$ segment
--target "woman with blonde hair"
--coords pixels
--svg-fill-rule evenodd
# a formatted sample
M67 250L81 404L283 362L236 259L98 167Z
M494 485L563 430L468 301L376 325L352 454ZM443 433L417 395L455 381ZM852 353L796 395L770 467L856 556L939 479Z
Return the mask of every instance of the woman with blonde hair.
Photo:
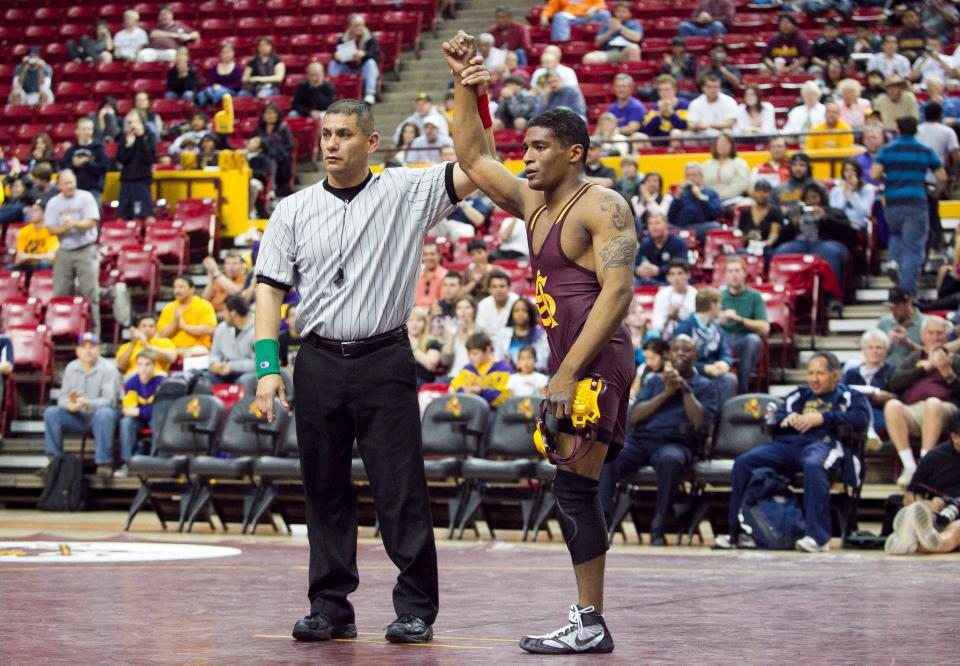
M601 142L601 151L606 155L616 153L622 156L629 154L629 139L619 131L618 122L616 116L609 112L605 112L599 116L596 125L594 134L591 139Z
M417 385L434 382L436 376L436 371L440 365L442 347L442 343L430 334L430 318L426 309L416 307L411 310L407 323L407 330L411 348L416 365L415 369Z
M858 80L847 78L840 81L837 87L837 99L840 110L840 119L854 129L862 128L865 124L866 112L871 109L871 102L861 96L863 89Z

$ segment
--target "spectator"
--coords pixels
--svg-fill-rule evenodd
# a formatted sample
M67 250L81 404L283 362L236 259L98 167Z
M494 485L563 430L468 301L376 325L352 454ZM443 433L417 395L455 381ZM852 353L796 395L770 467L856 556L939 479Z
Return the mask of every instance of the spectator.
M131 9L124 12L122 29L113 36L114 49L113 53L116 59L135 63L141 50L149 44L149 38L146 32L139 24L140 17L138 12Z
M120 393L120 377L113 364L100 356L99 340L94 333L85 333L77 339L76 354L77 358L66 365L56 406L44 409L44 452L50 459L63 453L64 434L82 435L92 433L96 443L95 456L98 477L109 478L113 473L113 444L119 416L116 408Z
M866 66L867 72L878 71L886 79L896 76L907 78L911 72L910 60L899 53L899 40L896 34L888 33L883 38L881 52L873 54L867 62Z
M613 190L621 194L628 203L639 194L641 180L639 172L636 158L632 156L625 156L621 158L621 177L614 181Z
M899 44L900 52L911 62L916 61L922 54L926 45L926 40L930 33L921 25L919 10L908 5L901 15L902 28L899 34Z
M779 77L804 71L808 64L812 53L812 47L809 41L798 30L796 18L785 12L777 18L777 33L769 39L762 53L763 63L772 76Z
M30 172L30 176L33 186L29 193L41 200L45 206L58 194L58 189L54 185L52 181L53 177L53 170L49 163L44 162L33 168Z
M683 80L695 78L696 57L687 51L686 42L685 38L680 36L671 38L670 43L670 51L663 54L660 69L661 75L670 75L676 80Z
M703 181L704 186L716 192L724 206L739 204L745 196L750 185L750 168L746 161L736 155L736 149L732 138L728 132L724 131L717 136L711 151L711 157L702 165Z
M417 287L415 301L415 306L419 308L428 308L440 298L443 280L447 273L447 269L441 266L441 256L439 248L436 242L428 241L423 245L422 264Z
M583 60L584 64L613 63L624 61L636 62L640 60L641 51L640 44L643 38L643 29L639 20L632 18L632 8L630 3L621 1L616 4L612 18L601 27L594 40L594 46L598 49L584 55Z
M921 339L922 325L926 318L916 306L910 294L899 287L895 287L889 291L887 304L890 310L888 314L881 317L877 324L878 329L888 334L890 341L890 349L887 360L895 368L901 366L908 356L922 350Z
M101 103L94 117L94 136L104 142L114 142L118 140L122 133L121 123L118 119L118 108L116 100L111 97L107 97Z
M842 181L830 191L829 200L830 206L838 210L842 210L852 225L859 229L864 229L869 225L875 200L876 191L874 186L864 181L862 168L859 163L852 159L846 159L842 167Z
M125 117L127 128L124 141L119 145L116 156L117 161L121 166L120 187L118 216L122 219L149 219L153 217L153 203L151 191L152 177L152 165L155 155L155 144L147 137L141 114L134 108Z
M845 426L855 432L867 430L870 418L869 402L860 392L850 391L840 382L841 366L835 355L828 352L816 352L807 364L808 384L793 391L777 411L773 442L757 446L737 457L733 470L729 517L732 532L737 532L741 499L755 469L767 466L780 474L791 475L803 471L803 500L806 535L796 542L797 550L808 552L827 552L832 532L830 509L830 472L838 464L843 465L845 480L854 468L849 454L839 446L840 428ZM718 538L717 546L731 547L735 542L750 548L753 540L746 535L732 536L728 538Z
M430 314L432 317L451 318L455 317L455 308L459 293L462 286L462 275L456 271L448 270L441 282L441 288L440 297L431 304L430 309Z
M872 450L879 450L881 443L876 435L876 430L885 430L884 405L889 401L896 398L895 394L889 391L889 379L896 368L887 361L890 344L890 339L881 329L870 329L863 333L859 341L863 360L847 365L841 382L865 394L871 403L872 415L872 422L867 442L868 447Z
M737 114L737 103L733 98L720 92L721 88L721 82L716 76L706 75L701 85L702 94L691 102L687 114L687 119L690 129L695 132L701 132L714 137L721 130L730 129L734 126Z
M365 17L361 14L352 14L349 19L348 27L336 46L334 58L330 63L328 69L331 76L337 76L347 74L361 74L363 79L364 101L371 106L375 103L380 73L378 64L380 47L376 39L365 24Z
M738 68L729 63L727 47L723 42L718 41L711 47L707 64L698 68L696 76L697 81L702 87L703 79L708 75L716 76L721 82L721 89L724 94L735 97L741 84L741 75Z
M406 125L412 123L417 127L419 133L423 132L425 125L428 121L433 123L438 129L440 134L449 135L449 129L444 117L443 113L435 108L432 103L432 97L427 92L422 92L417 94L414 101L415 109L414 113L407 117L396 129L393 137L395 145L400 143L400 136L402 128Z
M509 377L507 383L507 390L512 397L531 397L542 398L545 394L545 390L549 380L547 376L535 370L538 363L538 354L534 347L526 346L519 349L515 363L516 372Z
M587 181L606 188L612 188L616 178L616 173L612 168L605 166L601 160L602 150L602 143L592 140L589 145L588 152L584 167L584 176Z
M242 75L243 89L239 92L240 96L248 96L261 98L279 95L286 72L286 67L282 59L276 54L272 38L264 36L257 41L253 57L248 61Z
M668 285L659 289L655 297L651 314L650 325L651 332L664 339L671 338L677 324L691 316L695 311L697 290L689 285L690 270L686 260L679 258L674 258L668 262L666 277Z
M958 119L960 119L960 98L946 95L943 81L932 77L927 80L927 89L928 101L923 105L922 110L925 111L926 105L932 102L936 102L941 106L942 114L944 118L943 122L953 128L958 127ZM921 115L925 120L925 114Z
M955 80L957 76L957 69L954 59L941 53L940 49L942 44L939 37L930 35L926 40L926 48L914 62L908 78L914 82L919 81L921 89L926 89L930 77L943 81Z
M10 104L19 104L34 106L53 102L52 85L53 69L39 56L39 47L30 47L22 62L15 67L9 100Z
M202 293L202 298L210 303L218 315L225 315L225 301L230 295L240 294L248 304L253 294L244 292L247 279L246 265L240 253L235 250L229 250L224 258L222 271L214 257L209 256L204 259L202 264L207 274L207 283Z
M900 397L885 403L884 410L887 432L898 453L904 469L896 482L904 489L908 486L917 466L910 444L911 437L921 436L921 459L938 443L944 426L959 411L956 402L960 397L960 384L957 380L960 372L960 357L944 348L951 328L947 321L939 317L926 317L922 325L921 338L923 349L908 356L893 372L889 380L889 389Z
M461 295L471 295L475 298L485 296L487 277L494 268L490 262L486 244L483 239L474 238L467 243L467 250L471 261L464 274L464 283L461 289Z
M496 261L528 259L529 253L526 230L524 220L514 217L510 217L502 221L498 233L501 243L499 247L491 256L491 260Z
M35 270L51 270L59 245L58 238L45 226L44 211L44 205L42 201L29 195L23 199L23 205L28 217L27 222L17 233L16 242L16 252L13 265L6 268L10 270L20 270L30 273Z
M196 106L205 107L218 106L225 95L237 95L243 87L243 69L236 60L235 49L232 42L227 41L222 44L219 51L219 61L206 72L205 79L208 86L195 95Z
M261 111L259 121L252 135L261 137L266 154L274 161L276 169L275 188L279 196L286 196L292 192L294 174L293 153L295 145L292 132L284 120L281 108L272 102L265 105Z
M440 162L439 148L454 145L449 134L441 134L438 123L443 122L438 119L430 118L424 122L423 132L412 141L409 148L406 152L406 162L412 164L435 164Z
M943 123L943 111L941 105L932 99L925 104L925 121L918 125L916 137L920 143L932 148L944 165L955 165L960 163L960 145L955 130ZM928 172L926 182L931 186L936 186L936 179ZM931 217L936 212L937 198L930 201Z
M854 24L854 34L848 37L850 44L850 50L851 54L866 55L871 55L881 50L881 41L878 35L864 22L859 22Z
M862 129L861 140L865 151L851 158L861 166L866 181L872 184L876 185L877 183L872 177L871 173L873 164L880 149L886 140L884 131L881 127L875 126L867 126Z
M484 332L477 332L470 335L465 342L469 361L456 375L450 385L450 392L474 394L484 398L494 410L510 397L507 385L510 374L510 367L506 361L494 359L492 355L493 347L490 339Z
M796 135L811 132L813 128L823 123L825 119L825 106L820 102L821 94L819 86L813 81L808 81L801 87L801 95L802 103L789 111L786 123L781 132L785 135Z
M826 70L828 61L833 57L844 64L849 58L850 47L841 34L840 25L835 19L829 19L823 26L821 36L814 40L811 50L811 65L822 70Z
M836 239L844 236L843 230L850 227L842 212L827 208L827 197L820 184L812 183L804 188L802 198L804 212L800 214L799 205L794 209L798 218L795 224L796 230L795 238L780 245L773 251L773 255L792 254L812 254L822 257L830 266L838 281L843 285L844 265L850 256L848 246Z
M85 117L80 117L76 122L76 143L68 147L60 161L60 168L72 168L76 175L78 188L89 192L99 204L102 197L106 172L109 164L109 159L101 142L94 137L94 125L92 119Z
M199 142L199 146L185 148L181 153L181 164L185 168L192 169L219 168L219 143L217 137L213 134L208 132L203 135ZM259 138L261 137L255 136L251 138Z
M164 375L156 373L156 360L152 351L146 350L137 355L134 372L123 382L121 405L122 417L119 424L121 448L121 458L124 465L114 473L114 476L122 477L127 475L126 463L135 453L150 453L137 451L139 430L150 427L153 410L153 404L159 386L165 379Z
M335 99L335 90L333 84L325 78L325 72L323 64L318 62L311 62L306 69L306 79L298 83L293 96L292 107L289 117L294 118L312 118L316 120L322 119L323 113Z
M685 180L682 184L680 194L674 199L669 210L668 219L672 227L689 230L695 233L702 243L709 230L721 228L717 220L722 216L722 204L717 192L707 187L704 180L703 170L700 164L695 162L688 162L685 166Z
M806 150L831 150L852 148L854 144L854 136L852 132L840 133L852 128L840 118L840 105L834 101L829 101L824 107L824 121L811 129L815 133L807 137L806 144Z
M917 283L924 261L929 224L929 213L925 182L927 170L933 171L940 190L946 183L947 177L941 161L934 151L917 140L917 121L915 117L898 117L896 123L901 136L880 149L871 171L872 178L877 181L883 179L886 184L884 214L890 234L889 245L890 264L888 270L898 278L895 282L912 296L916 293Z
M196 111L191 114L186 130L179 135L168 148L168 154L175 157L190 147L195 150L199 143L208 133L208 119L206 114L200 111Z
M520 65L527 65L527 55L532 48L532 44L528 26L516 21L510 8L504 5L496 6L494 15L496 23L485 31L494 37L494 45L498 48L516 54Z
M99 334L100 324L99 247L97 243L100 214L96 199L88 192L78 189L76 175L69 169L60 170L57 181L60 193L50 199L45 208L45 223L49 231L59 239L59 247L56 253L53 274L53 292L55 297L78 295L86 297L90 308L93 333Z
M637 220L641 228L645 226L652 233L649 227L649 217L655 213L659 213L666 219L673 201L672 195L664 192L662 176L656 172L648 172L642 179L638 194L631 201ZM642 234L638 233L638 237Z
M484 59L484 66L491 72L498 71L504 68L506 59L506 51L496 47L494 36L488 32L484 32L477 36L476 42L478 55Z
M167 61L174 61L180 48L185 46L190 42L200 38L200 33L184 24L174 20L174 13L168 5L162 5L158 11L156 27L150 32L149 47L141 49L137 55L137 59L142 62Z
M685 319L679 322L673 332L673 336L688 336L694 340L697 350L695 366L699 373L712 380L717 388L720 406L737 393L738 382L737 375L732 372L732 360L725 336L719 322L722 314L721 306L722 296L720 290L710 287L698 289L695 301L695 312ZM748 374L744 383L748 386L750 377Z
M722 289L721 313L718 319L733 358L737 361L738 393L748 393L750 386L750 380L756 368L763 350L763 341L769 336L770 330L766 308L761 294L746 284L747 275L745 263L739 256L733 255L725 258L724 271L726 286Z
M884 129L890 130L897 129L898 118L911 117L919 121L919 107L915 96L909 89L909 83L896 74L885 79L884 86L885 92L874 101L874 110L879 114Z
M534 86L546 75L548 71L555 70L560 75L564 86L579 88L579 82L575 71L571 68L560 63L562 53L561 48L554 44L550 44L545 47L540 59L540 67L536 69L530 78L531 85Z
M68 39L66 43L66 48L72 61L89 63L102 62L111 62L113 58L113 38L110 32L108 23L102 18L96 21L93 39L86 35L79 36L78 40Z
M540 23L541 27L551 26L551 42L565 42L570 40L571 26L592 23L606 24L610 21L611 15L603 0L549 0L540 14Z
M249 315L249 307L246 300L240 294L234 294L227 297L224 303L223 321L217 325L213 333L212 345L209 352L209 365L206 372L212 383L235 383L243 385L255 374L254 342L255 338L253 318Z
M174 278L173 285L174 300L162 309L157 323L158 335L172 340L177 350L178 356L184 358L195 355L208 354L211 344L211 337L217 324L216 312L211 304L204 299L195 295L194 283L190 277L182 275Z
M494 267L486 278L488 295L477 304L476 322L477 330L495 338L506 325L511 313L511 308L519 297L510 289L511 281L508 274Z
M846 66L843 61L833 57L828 60L825 68L821 71L817 82L825 99L832 99L836 97L838 93L838 87L841 81L845 80L847 75Z
M754 182L761 180L768 182L771 186L776 187L790 179L790 168L791 162L786 155L786 139L778 136L773 136L769 138L768 147L771 159L756 166L751 173L751 177Z
M641 129L647 110L645 106L634 96L635 82L629 74L621 73L614 76L613 87L615 99L609 106L607 111L616 117L622 133L628 136Z
M617 117L609 112L604 112L598 117L594 134L591 138L591 142L599 142L602 154L609 156L621 156L629 153L630 143L627 137L620 132Z
M796 153L790 158L789 179L773 189L773 202L784 211L787 217L793 217L795 212L799 210L804 192L809 185L816 183L811 174L810 158L806 153Z
M630 401L634 402L640 390L653 376L663 372L666 366L669 344L661 338L650 338L642 344L642 356L643 362L638 365L633 382L630 389Z
M771 135L776 134L777 130L775 119L775 110L772 104L763 100L761 90L755 83L745 87L743 95L743 102L738 106L733 130L735 134L752 134Z
M395 144L394 150L391 154L390 159L398 162L401 164L406 164L410 163L408 159L409 150L414 139L418 137L420 133L418 126L412 122L406 122L398 129L400 133L400 138Z
M682 473L694 460L697 436L706 432L721 408L714 384L699 374L694 366L696 351L695 342L688 336L679 335L671 341L669 349L670 367L646 381L628 414L628 430L623 449L615 459L603 467L600 479L600 498L607 516L611 515L613 491L619 481L646 465L652 465L657 473L657 495L655 511L651 526L651 545L666 546L665 524L668 514L674 507L675 496L682 480Z
M957 26L960 22L960 14L956 8L944 0L933 0L922 5L921 22L923 27L928 33L936 35L952 36Z
M187 47L179 47L174 58L174 63L167 72L166 84L164 98L170 100L181 100L192 101L197 93L198 85L198 71L190 62L190 55Z
M867 72L866 82L866 86L863 91L862 96L874 105L876 101L884 92L883 86L885 79L884 75L879 70L872 70ZM867 118L871 118L871 114L867 114ZM874 114L876 113L874 108Z
M415 370L417 386L434 382L436 378L436 372L440 365L442 343L430 335L428 311L421 307L414 307L411 311L407 323L407 332L415 363Z
M476 305L472 297L462 295L455 304L455 318L445 320L445 340L442 352L442 365L449 368L449 376L456 376L459 372L469 361L466 345L467 340L474 332L479 332L475 325L476 311Z
M872 108L870 101L861 97L862 87L857 80L850 78L845 78L837 86L840 119L856 131L864 126L867 112Z
M7 379L13 373L14 367L14 354L13 345L10 339L6 335L0 334L0 405L4 404L4 390Z
M280 365L289 372L293 374L295 363L295 359L303 339L299 334L299 330L297 326L296 315L297 308L296 304L291 304L286 307L285 321L286 320L286 330L280 332L278 337Z
M676 112L673 101L669 99L662 99L658 101L657 108L648 113L641 131L650 138L669 137L676 131L686 130L688 126L686 121Z
M772 188L768 180L759 179L754 182L750 195L751 204L741 210L738 225L749 245L748 252L759 243L763 244L763 255L777 245L784 225L783 211L776 205L771 202Z
M489 88L490 99L498 103L498 109L502 99L502 92L508 78L513 77L520 80L522 88L527 89L530 84L530 73L519 64L516 53L510 51L506 53L504 65L495 72L491 72L491 82ZM444 100L447 107L445 112L448 122L452 122L452 108L454 91L449 89Z
M32 139L28 154L27 170L31 171L40 164L48 164L53 171L57 168L59 160L54 149L50 135L46 132L40 132Z
M659 109L660 104L667 101L672 102L672 107L678 114L682 118L686 119L686 112L689 106L689 101L685 98L677 97L677 80L670 74L659 74L655 80L655 84L657 99L650 107L654 110Z
M726 34L734 16L734 8L730 0L702 0L693 11L689 19L680 23L678 27L679 36L708 37Z
M135 324L128 329L130 340L118 348L115 361L118 370L125 379L131 377L136 370L136 360L140 353L147 351L152 355L155 363L154 372L159 375L167 375L172 364L176 361L177 355L175 345L170 339L157 336L157 318L151 313L147 313L136 316Z
M519 353L524 348L534 349L538 360L535 364L537 370L546 370L550 352L544 330L537 323L538 319L536 309L532 302L525 298L515 298L509 309L510 313L505 325L493 336L495 357L510 362L514 367L518 367Z
M262 139L256 135L248 139L246 143L245 159L251 170L251 176L249 184L249 213L250 219L257 219L268 218L271 202L275 200L276 195L273 188L275 177L275 163L265 152Z
M566 107L586 120L586 104L580 88L574 88L564 85L559 73L555 70L549 70L546 75L539 91L541 96L537 109L537 115L561 107Z
M521 77L511 75L507 77L501 90L500 102L497 108L495 126L499 129L508 129L523 130L531 118L535 115L539 103L537 97L525 87L525 83Z
M27 190L29 181L22 177L13 177L9 182L9 195L5 197L0 207L0 223L4 239L9 224L23 222L28 216L28 207L32 193ZM42 200L40 204L46 204Z

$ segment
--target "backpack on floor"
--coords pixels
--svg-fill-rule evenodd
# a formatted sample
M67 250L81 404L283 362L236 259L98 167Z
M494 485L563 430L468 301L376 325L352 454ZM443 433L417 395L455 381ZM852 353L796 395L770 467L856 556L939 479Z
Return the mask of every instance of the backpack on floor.
M753 537L758 548L777 550L792 550L797 540L803 537L805 525L800 504L796 495L789 487L789 479L768 468L758 468L753 472L743 496L738 516L741 531Z
M54 458L47 468L44 488L38 504L38 509L46 511L81 511L87 498L87 482L84 476L82 463L78 457L72 454L61 454Z

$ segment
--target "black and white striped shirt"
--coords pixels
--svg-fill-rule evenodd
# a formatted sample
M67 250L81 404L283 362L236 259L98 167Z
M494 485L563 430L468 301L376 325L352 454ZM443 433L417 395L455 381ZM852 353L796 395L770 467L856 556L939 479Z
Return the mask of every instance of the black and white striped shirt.
M405 323L413 305L425 233L449 213L458 200L453 185L453 163L422 169L392 168L370 177L358 190L335 190L325 180L283 199L270 218L261 241L256 266L257 281L286 290L295 286L301 298L297 313L297 327L301 335L313 333L325 338L344 341L365 339L393 330ZM344 273L341 287L335 284L341 265Z

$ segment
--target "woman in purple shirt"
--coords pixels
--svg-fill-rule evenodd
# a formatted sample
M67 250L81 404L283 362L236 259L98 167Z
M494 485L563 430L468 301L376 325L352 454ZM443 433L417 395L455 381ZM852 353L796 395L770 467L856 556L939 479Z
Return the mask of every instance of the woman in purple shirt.
M243 86L242 80L243 68L236 62L234 45L228 41L221 46L219 56L219 62L208 70L205 75L207 86L196 95L197 106L214 106L219 104L225 94L237 95Z

